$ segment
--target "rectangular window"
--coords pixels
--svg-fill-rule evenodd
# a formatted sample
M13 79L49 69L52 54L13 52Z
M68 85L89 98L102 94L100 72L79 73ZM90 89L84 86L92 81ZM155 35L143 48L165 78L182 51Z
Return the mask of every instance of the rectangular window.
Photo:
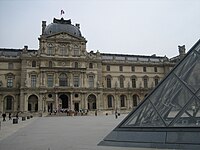
M65 47L61 47L60 50L60 54L61 56L65 56L66 54L66 52Z
M157 67L154 67L154 72L157 72Z
M148 88L148 80L146 78L142 80L144 80L144 88Z
M132 72L135 72L135 66L132 66L131 69Z
M13 63L8 63L8 69L13 69Z
M79 50L80 49L76 48L74 50L74 56L79 56Z
M54 83L53 76L54 75L48 75L47 78L47 83L48 87L53 87L53 81Z
M108 108L112 108L112 97L110 96L108 96Z
M79 87L79 76L78 75L74 75L73 82L74 80L74 87Z
M7 86L8 88L12 88L13 86L13 77L12 76L8 76L7 79Z
M94 76L89 76L89 87L92 88L94 87Z
M136 88L136 79L134 77L132 80L132 88Z
M49 55L53 55L53 47L48 47L47 55L48 54Z
M108 71L110 71L110 66L108 64L106 67L107 72Z
M36 87L36 75L31 75L31 87Z
M123 71L123 66L119 66L119 71Z
M147 71L146 67L143 67L143 72L146 72Z

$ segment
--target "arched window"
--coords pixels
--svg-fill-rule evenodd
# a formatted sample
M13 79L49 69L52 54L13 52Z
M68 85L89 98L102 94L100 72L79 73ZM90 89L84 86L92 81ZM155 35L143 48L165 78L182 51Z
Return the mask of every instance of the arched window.
M74 65L75 68L78 68L78 62L75 62Z
M61 74L59 77L59 86L68 86L68 79L66 74Z
M113 96L112 95L108 95L107 98L107 100L108 108L112 108L113 106Z
M134 74L131 78L132 86L132 88L136 88L136 80L137 78Z
M119 78L120 86L120 88L124 88L124 76L121 75Z
M121 107L125 107L126 105L126 100L125 95L121 95L120 98L120 103Z
M145 75L143 78L143 80L144 86L143 84L144 88L148 88L148 76Z
M139 99L138 95L134 94L136 95L133 95L133 107L136 107L138 104Z
M36 67L36 61L32 61L32 67Z
M107 88L111 88L111 76L107 76L106 78L107 82Z

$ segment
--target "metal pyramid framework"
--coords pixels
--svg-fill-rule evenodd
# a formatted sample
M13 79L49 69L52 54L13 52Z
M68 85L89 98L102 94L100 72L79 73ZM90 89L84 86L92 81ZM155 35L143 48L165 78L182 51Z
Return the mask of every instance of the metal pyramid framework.
M200 39L191 49L187 54L174 68L160 83L144 100L141 104L128 115L112 132L99 143L99 145L116 146L140 147L163 148L188 149L200 149Z

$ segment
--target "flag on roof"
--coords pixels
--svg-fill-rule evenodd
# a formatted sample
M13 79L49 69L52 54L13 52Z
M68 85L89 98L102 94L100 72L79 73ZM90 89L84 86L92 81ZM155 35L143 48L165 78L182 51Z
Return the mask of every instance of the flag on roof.
M63 15L65 13L64 10L61 10L61 15Z

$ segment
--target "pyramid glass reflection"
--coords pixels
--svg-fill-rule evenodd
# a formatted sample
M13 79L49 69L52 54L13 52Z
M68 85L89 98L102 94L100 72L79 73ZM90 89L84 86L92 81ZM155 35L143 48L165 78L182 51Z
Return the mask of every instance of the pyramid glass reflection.
M100 144L101 145L134 146L139 147L176 148L189 148L196 149L200 148L200 80L200 39L191 49L187 54L163 80L144 100L138 107L134 110L111 132Z

